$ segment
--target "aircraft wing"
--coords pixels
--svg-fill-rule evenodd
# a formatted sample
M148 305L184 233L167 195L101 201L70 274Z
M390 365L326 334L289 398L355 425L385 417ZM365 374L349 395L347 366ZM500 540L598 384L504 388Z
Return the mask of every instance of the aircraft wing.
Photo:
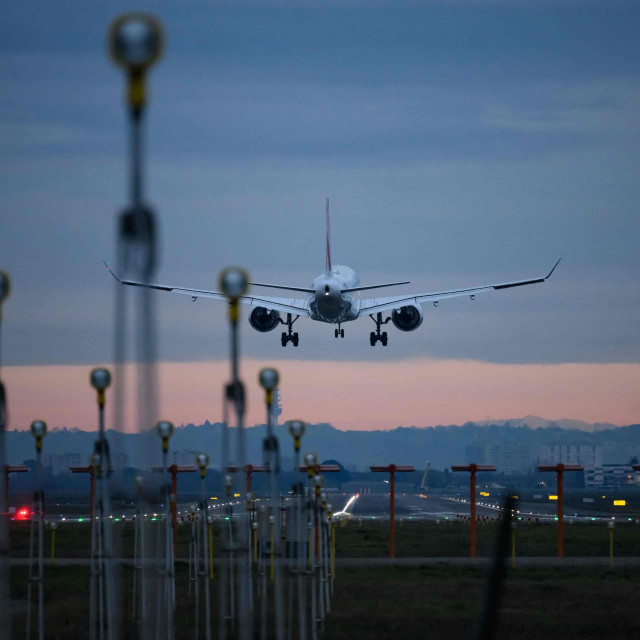
M478 294L510 288L545 282L553 273L560 261L559 259L546 276L524 280L501 283L457 290L409 295L378 298L362 299L360 306L360 312L369 314L397 309L403 306L431 302L437 305L442 300L459 297L468 296L472 299Z
M306 298L293 298L246 295L239 298L240 303L249 305L253 307L264 307L268 309L298 315L309 315L309 300ZM119 282L124 285L147 288L181 294L191 296L192 300L194 301L201 297L224 301L228 301L228 298L220 292L164 285L154 284L122 279L117 276L106 263L104 263L111 275Z

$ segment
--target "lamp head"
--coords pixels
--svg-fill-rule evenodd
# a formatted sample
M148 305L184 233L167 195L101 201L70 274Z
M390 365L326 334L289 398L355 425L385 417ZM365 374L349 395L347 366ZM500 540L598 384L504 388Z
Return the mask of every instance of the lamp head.
M248 288L248 274L244 269L237 267L227 267L219 274L219 285L221 292L233 301L237 301L238 298L245 294Z
M160 438L165 439L169 439L172 435L174 431L174 426L172 422L168 421L159 421L156 426L157 433Z
M279 380L279 375L277 370L272 368L265 368L260 371L259 376L259 383L263 389L268 392L273 391L277 387Z
M108 37L110 54L116 64L133 72L143 72L158 60L162 53L164 44L163 30L161 24L154 16L144 13L127 13L113 20L109 28Z
M199 468L201 472L205 471L208 466L210 461L209 456L205 453L200 453L196 455L196 463Z
M304 421L298 420L291 420L287 422L288 426L288 430L290 434L294 439L299 440L304 434L306 426Z
M35 438L41 438L45 436L47 431L47 426L45 422L41 420L35 420L30 424L30 429L31 435Z
M108 369L102 368L96 368L91 371L90 376L90 380L91 386L99 392L103 392L107 388L110 386L111 380L111 375Z

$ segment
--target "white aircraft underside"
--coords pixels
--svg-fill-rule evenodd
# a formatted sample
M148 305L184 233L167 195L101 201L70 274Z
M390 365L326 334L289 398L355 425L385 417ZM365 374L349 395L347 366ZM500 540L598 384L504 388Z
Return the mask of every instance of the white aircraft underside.
M334 337L345 337L341 324L358 319L362 315L369 315L376 325L376 332L370 333L370 343L373 347L379 340L385 347L387 343L387 332L380 332L381 326L391 321L399 330L412 331L418 328L422 322L422 304L431 303L438 307L440 301L452 298L468 296L473 300L477 294L545 282L550 277L560 261L558 260L547 276L447 291L360 299L360 292L410 283L400 282L361 287L358 275L350 267L331 264L329 210L327 198L326 222L327 227L325 272L314 280L310 288L260 283L249 283L253 286L295 291L304 294L298 298L267 296L250 294L241 297L239 302L252 308L249 320L253 328L261 332L273 331L280 323L288 327L288 331L281 336L282 347L290 341L298 347L298 334L292 331L292 325L300 317L308 317L312 320L338 325ZM161 290L191 296L193 301L202 298L226 301L226 296L220 292L147 283L121 279L104 263L120 284ZM390 316L383 320L382 313L391 312ZM286 320L281 319L282 312L288 316Z

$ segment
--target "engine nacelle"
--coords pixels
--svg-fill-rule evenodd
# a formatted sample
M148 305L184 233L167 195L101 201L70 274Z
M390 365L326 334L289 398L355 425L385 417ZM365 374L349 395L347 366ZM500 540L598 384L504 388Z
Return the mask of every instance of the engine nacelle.
M423 315L422 308L418 305L407 305L397 310L393 310L391 316L394 326L398 329L404 331L412 331L418 328L423 323Z
M249 316L249 321L252 327L259 332L268 332L274 330L280 322L280 314L278 311L272 310L262 307L255 307Z

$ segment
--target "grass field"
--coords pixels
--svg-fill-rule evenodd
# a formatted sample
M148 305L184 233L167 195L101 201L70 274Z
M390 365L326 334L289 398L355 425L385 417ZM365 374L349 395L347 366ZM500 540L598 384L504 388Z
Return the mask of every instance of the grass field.
M462 639L474 637L487 583L486 567L439 565L419 567L338 568L332 614L322 635L324 639L359 638L436 638L453 634ZM519 567L509 569L499 621L499 638L536 639L632 638L640 633L636 603L640 602L640 570L622 566L611 569L600 567ZM45 603L48 638L85 637L88 624L89 566L45 566ZM453 521L447 524L412 520L397 523L397 557L467 557L469 533L466 523ZM385 557L388 552L388 522L352 520L337 527L337 557ZM565 530L565 554L569 556L608 556L608 528L604 523L566 525ZM526 556L555 556L555 523L519 526L516 530L516 554ZM57 532L56 557L89 558L89 523L61 523ZM178 638L193 638L193 603L185 564L176 565ZM15 637L24 635L27 567L12 568L12 593ZM122 637L136 637L131 607L132 568L126 565L120 569L118 593L123 607ZM615 528L615 556L640 556L640 526L626 523ZM11 527L12 557L26 557L28 550L29 523L14 522ZM479 526L478 556L489 555L494 545L495 525ZM124 555L130 557L133 538L133 523L114 523ZM190 525L179 527L179 556L186 557ZM212 608L214 619L217 587L217 577L212 586ZM50 531L45 532L45 558L50 552ZM219 524L214 539L220 540ZM215 557L221 554L217 543Z
M451 521L447 524L405 519L396 524L396 557L463 557L469 554L469 526L461 521ZM384 557L388 555L388 522L352 519L343 526L338 525L336 532L336 553L338 557ZM605 521L585 524L564 524L564 544L566 556L609 556L609 532ZM556 523L522 524L516 528L516 556L554 556L556 552ZM56 557L89 557L90 549L89 523L59 523L56 535ZM614 555L640 557L640 525L625 522L616 526L614 533ZM29 522L12 522L11 527L11 556L16 557L28 556ZM113 524L123 557L132 557L134 524L118 522ZM478 525L478 555L483 556L492 554L496 524ZM190 534L190 523L178 527L178 557L187 557ZM45 553L49 555L51 531L45 531ZM214 540L220 541L220 522L214 523ZM220 545L214 542L214 556L220 556ZM148 525L164 526L158 521Z
M419 568L342 569L338 572L331 613L321 637L327 640L404 638L415 639L455 637L461 640L474 638L483 604L487 574L483 568L439 565ZM498 620L498 638L561 640L635 638L640 632L640 617L636 608L640 598L640 579L637 569L627 568L607 569L592 567L564 568L520 568L509 570ZM85 638L88 624L89 567L47 567L45 575L45 611L47 638ZM176 584L178 593L176 622L177 638L193 638L193 596L189 594L185 565L177 568ZM23 637L25 628L26 570L15 568L12 572L12 596L17 604L14 610L14 637ZM137 637L131 607L131 569L126 567L121 572L119 593L123 611L122 638ZM212 610L214 625L216 620L215 597L219 582L215 579L212 585Z

